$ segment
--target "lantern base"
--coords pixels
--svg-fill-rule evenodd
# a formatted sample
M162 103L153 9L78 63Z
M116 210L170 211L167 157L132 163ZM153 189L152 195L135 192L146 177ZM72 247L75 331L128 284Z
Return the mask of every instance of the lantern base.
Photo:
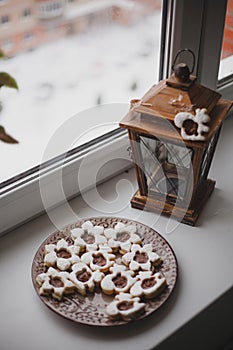
M195 191L195 194L188 209L178 203L173 203L160 196L155 196L155 195L148 197L140 194L139 189L135 194L131 201L131 206L138 209L151 211L162 214L167 216L172 217L183 223L194 226L200 214L203 207L213 191L215 186L215 181L207 179L203 184L199 190Z

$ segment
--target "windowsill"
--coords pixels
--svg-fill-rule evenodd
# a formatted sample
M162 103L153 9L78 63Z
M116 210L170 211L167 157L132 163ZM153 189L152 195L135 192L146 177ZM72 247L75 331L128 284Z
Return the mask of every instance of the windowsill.
M137 187L133 171L125 172L99 186L98 192L94 189L88 192L83 199L79 196L70 201L70 207L64 204L33 220L2 237L0 246L1 266L1 275L6 284L1 293L0 309L3 322L0 328L1 347L9 350L31 348L40 350L43 343L54 345L50 349L62 348L68 345L70 350L84 348L88 350L97 347L103 350L110 349L150 349L155 347L192 319L232 287L232 271L233 257L232 253L233 239L232 231L233 191L231 172L232 156L233 141L232 137L233 119L229 118L224 125L212 168L210 177L217 180L217 185L200 218L196 227L179 224L175 221L155 214L130 208L129 201ZM157 310L154 314L140 322L127 325L122 333L122 327L103 328L87 327L70 322L54 314L43 305L36 294L31 283L30 270L33 258L39 246L46 237L57 229L53 226L60 228L74 221L74 212L77 218L100 216L114 216L130 218L155 228L170 244L174 250L177 257L179 269L179 277L174 293L161 309ZM211 334L212 341L217 336L216 349L229 340L225 337L232 335L219 331ZM203 340L189 338L190 344L184 343L184 348L193 349L192 345L202 341L202 348L215 350L215 346L209 347L207 342L203 348ZM173 232L167 233L168 228Z

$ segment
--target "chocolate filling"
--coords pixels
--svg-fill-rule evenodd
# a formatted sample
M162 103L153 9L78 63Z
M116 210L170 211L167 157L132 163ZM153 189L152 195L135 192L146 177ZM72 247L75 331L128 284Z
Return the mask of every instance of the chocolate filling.
M86 282L91 278L91 274L87 271L86 270L82 270L82 271L77 273L76 275L77 279L81 282Z
M118 233L117 233L116 237L118 241L122 242L126 242L130 237L130 234L127 232L120 232Z
M50 284L55 287L57 288L62 287L64 287L64 283L62 281L59 277L52 277L54 278L50 278Z
M135 254L134 259L136 261L139 263L146 263L148 260L148 256L145 252L141 252L137 251Z
M156 280L155 277L149 277L151 278L144 279L141 285L142 288L144 289L148 289L152 287L156 284Z
M86 242L84 243L91 244L95 243L95 238L93 234L89 234L86 230L83 235L80 237Z
M112 280L112 281L117 288L123 288L127 285L127 281L126 277L122 276L119 272Z
M100 266L102 266L106 265L106 261L107 262L103 255L101 253L97 254L97 255L93 257L93 264Z
M67 250L63 249L56 251L56 254L58 258L62 258L67 259L71 257L71 255Z
M129 301L125 301L118 304L118 308L121 312L122 311L128 310L133 308L133 301L127 302Z
M197 131L198 127L198 124L192 120L190 119L186 119L188 120L185 120L183 124L183 128L184 128L187 135L193 135L197 136L198 135Z

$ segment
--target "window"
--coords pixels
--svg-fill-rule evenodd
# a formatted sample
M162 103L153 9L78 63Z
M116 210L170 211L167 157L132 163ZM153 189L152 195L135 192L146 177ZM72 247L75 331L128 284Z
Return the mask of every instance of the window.
M8 38L7 38L3 40L2 44L2 48L4 52L7 52L11 50L13 45L12 39Z
M1 178L2 194L7 198L13 189L22 190L36 178L38 180L39 169L45 174L55 170L61 165L64 173L64 162L70 165L75 163L75 151L83 154L89 150L94 152L97 148L92 140L98 137L101 152L95 157L95 161L100 155L111 161L113 154L127 154L128 140L125 132L118 130L118 122L128 110L130 99L141 96L149 86L158 81L158 72L161 18L161 1L148 1L147 6L140 0L133 2L128 0L118 1L114 0L76 1L71 4L66 1L38 1L35 8L36 34L31 30L26 32L27 36L22 36L21 49L9 60L1 61L2 69L13 75L19 86L19 92L7 89L2 90L0 97L4 106L1 123L6 127L7 131L19 140L19 145L13 146L1 143L2 155L5 164L0 174ZM35 45L33 52L22 52L24 45L28 40ZM124 158L118 166L118 170L130 166ZM74 195L73 189L68 189L68 197ZM107 151L112 153L106 153L102 148L107 146ZM103 173L100 168L98 179ZM13 157L18 157L12 164ZM42 160L43 165L38 169ZM105 169L104 176L108 175ZM56 17L59 11L60 17Z
M63 2L50 0L37 3L37 15L40 25L38 44L36 49L31 53L36 59L36 64L31 64L28 54L19 54L23 60L18 68L14 66L13 59L2 63L2 68L15 76L21 89L27 92L21 104L19 100L20 93L1 91L0 97L4 106L4 115L1 120L12 134L20 140L19 148L24 148L28 172L22 176L18 176L23 170L19 167L23 158L18 151L17 162L12 163L14 149L1 144L2 155L5 151L7 165L2 167L4 171L8 171L10 162L16 171L14 180L8 180L13 175L5 174L2 179L2 193L4 198L0 212L1 231L6 230L12 225L31 217L43 209L43 203L35 204L40 195L38 188L38 170L48 192L49 202L51 206L60 201L56 187L50 192L51 184L55 183L53 175L60 169L63 174L61 190L68 198L79 191L71 188L77 186L72 171L76 179L81 157L85 158L91 171L86 172L86 179L94 173L94 164L104 158L110 162L115 156L126 159L127 137L123 131L117 129L117 123L108 123L110 115L116 121L120 119L127 110L129 99L141 97L153 83L170 75L173 61L178 50L188 47L195 53L197 63L194 72L201 83L219 91L226 99L233 96L231 82L218 86L218 76L227 1L197 0L163 0L162 42L160 60L158 59L161 21L161 1L144 1L140 0L134 1L85 1ZM24 196L31 203L25 215L25 205L21 211L17 208L17 201ZM41 153L41 145L34 147L38 134L47 152L44 157ZM15 221L5 218L11 202L14 207L12 211ZM99 59L95 58L91 48L98 42ZM38 106L37 110L26 117L26 109L31 111L34 101ZM49 61L45 60L45 52L48 47L52 48ZM65 56L67 61L56 72L55 69ZM90 132L86 133L82 126L84 119ZM12 105L16 106L17 114L12 116ZM18 133L18 125L24 125L22 134ZM76 121L75 127L66 132L71 127L70 120ZM60 27L57 21L59 16L64 21ZM50 110L53 103L57 108L55 113ZM89 164L86 155L89 150L91 154ZM42 168L38 168L39 160L43 160ZM97 125L104 121L104 125L98 130ZM38 47L41 41L47 44L43 47ZM117 171L114 166L108 176ZM86 186L90 186L92 181L87 179ZM33 78L33 84L29 85L29 77ZM76 130L81 131L75 140ZM64 45L59 47L59 37ZM17 115L25 117L24 123ZM96 123L93 128L93 114ZM33 131L27 132L33 124ZM70 145L70 139L77 142ZM66 33L71 35L64 40ZM83 112L77 114L77 108ZM113 108L109 110L109 102ZM54 122L58 126L54 130ZM73 6L78 6L75 12ZM85 61L85 66L79 63ZM30 96L33 102L28 102ZM98 137L98 142L92 140ZM120 33L120 40L116 33ZM58 81L56 88L54 81ZM168 154L168 161L172 159ZM51 22L45 22L51 18Z
M58 1L54 0L49 0L51 1L47 1L39 3L39 17L42 18L51 18L56 17L62 15L63 9L63 2L62 0Z
M25 8L22 13L22 19L24 20L28 20L31 16L31 9L29 8Z
M9 21L10 21L9 16L10 15L2 15L0 18L0 22L2 26L4 26L8 25Z
M33 32L26 32L23 37L23 40L26 44L32 42L34 36Z

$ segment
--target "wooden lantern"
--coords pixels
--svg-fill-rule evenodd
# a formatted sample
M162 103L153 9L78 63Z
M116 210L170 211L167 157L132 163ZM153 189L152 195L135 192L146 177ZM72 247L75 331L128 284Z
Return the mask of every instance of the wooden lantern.
M128 129L132 155L135 166L138 184L138 190L131 201L131 206L140 209L146 209L172 216L187 224L194 225L204 205L214 188L216 182L207 178L219 135L222 123L232 104L230 101L221 99L221 95L197 83L195 77L191 75L187 64L180 63L174 67L174 73L167 79L154 86L139 100L132 100L129 112L120 123L120 127Z

